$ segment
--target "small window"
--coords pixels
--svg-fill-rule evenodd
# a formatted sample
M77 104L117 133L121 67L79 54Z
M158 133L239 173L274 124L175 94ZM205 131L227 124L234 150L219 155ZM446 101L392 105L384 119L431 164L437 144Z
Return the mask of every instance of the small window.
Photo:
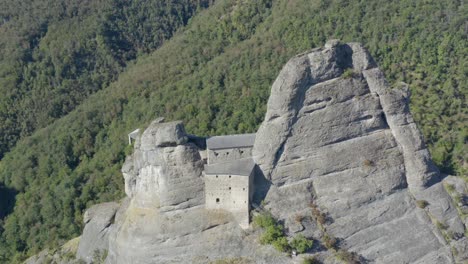
M246 203L246 201L243 202Z
M231 190L231 187L229 187L229 190Z
M245 188L243 188L243 191L245 191Z
M216 152L214 152L214 155L216 156L220 155Z
M216 175L216 178L218 178L218 175Z
M220 201L220 199L218 198L216 198L216 203L219 203Z
M231 178L231 175L229 175L229 178Z
M239 152L242 154L245 152L242 150Z

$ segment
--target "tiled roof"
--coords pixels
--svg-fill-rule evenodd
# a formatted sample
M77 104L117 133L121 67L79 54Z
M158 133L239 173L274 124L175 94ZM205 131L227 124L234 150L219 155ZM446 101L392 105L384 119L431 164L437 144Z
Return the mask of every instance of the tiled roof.
M240 134L234 135L216 136L208 138L206 142L207 142L207 148L212 150L219 149L233 148L246 147L250 147L254 145L255 139L256 134L254 133L252 134Z
M255 162L250 158L241 159L229 162L212 164L210 165L205 165L205 175L232 175L249 176L254 168Z

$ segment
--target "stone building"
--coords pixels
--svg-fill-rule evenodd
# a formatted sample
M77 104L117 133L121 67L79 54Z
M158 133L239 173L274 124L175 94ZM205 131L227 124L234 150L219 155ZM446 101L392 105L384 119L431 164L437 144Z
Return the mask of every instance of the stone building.
M255 134L236 134L238 135L215 136L211 137L206 140L208 156L208 164L211 164L236 160L246 158L252 157L252 148L255 141Z
M249 224L249 217L250 205L254 192L254 178L255 164L252 158L252 149L255 139L255 134L243 134L241 135L218 136L207 139L207 165L205 165L205 205L207 209L222 209L231 212L242 228L248 228Z
M207 209L223 209L231 212L242 228L248 228L249 224L249 216L250 204L254 190L254 170L255 164L251 158L247 158L224 163L218 163L205 166L205 205Z

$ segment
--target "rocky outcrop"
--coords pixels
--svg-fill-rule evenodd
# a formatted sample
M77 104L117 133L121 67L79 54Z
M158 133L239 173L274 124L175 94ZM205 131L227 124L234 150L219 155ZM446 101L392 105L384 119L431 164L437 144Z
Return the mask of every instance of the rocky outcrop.
M457 209L441 182L442 177L432 162L429 153L409 111L407 88L392 89L366 50L357 43L341 44L337 41L329 41L326 46L294 57L285 65L273 85L268 103L265 119L257 133L253 153L258 169L255 181L255 202L264 206L285 225L288 237L301 234L316 241L314 249L306 254L315 255L325 263L335 263L335 250L324 249L326 236L337 238L339 249L356 253L364 261L370 263L454 263L466 260L464 252L468 246L464 233L466 228L457 213ZM99 246L80 245L95 240L102 246L107 238L107 263L204 263L238 257L245 263L297 263L301 258L290 258L268 246L259 245L257 229L242 230L228 211L206 210L204 206L203 163L199 147L191 141L180 122L163 123L161 119L156 119L136 140L133 154L128 157L122 169L127 197L116 210L99 215L90 210L85 217L86 227L80 244L78 255L89 262L88 253ZM106 236L99 237L99 230L106 230ZM321 211L322 220L312 216Z
M113 202L96 205L90 208L85 212L84 217L85 228L84 228L77 252L77 257L91 264L96 257L96 256L102 254L108 250L109 239L109 234L114 226L115 216L120 204Z
M137 138L135 145L134 153L128 157L122 169L125 180L125 190L128 197L132 198L132 202L139 207L158 208L165 211L190 207L201 204L204 198L203 184L204 184L201 174L203 169L203 162L200 157L197 146L189 142L183 126L181 122L161 123L162 119L157 119L145 130L141 136Z
M370 262L383 263L454 263L449 243L463 237L464 227L450 198L441 184L438 170L432 162L427 149L408 109L408 91L391 89L382 74L364 48L357 43L343 44L333 40L324 48L294 57L286 64L273 85L265 119L257 133L253 154L264 175L272 184L265 200L273 212L292 226L291 215L306 214L307 202L314 200L330 217L326 229L341 241L341 246L359 254ZM415 200L427 201L427 208L418 208ZM440 231L434 224L445 227Z
M159 118L151 124L135 142L134 153L127 158L122 170L125 180L127 198L122 204L116 215L113 231L109 238L107 263L205 263L231 257L240 257L246 260L263 260L256 263L286 263L288 259L271 248L258 245L255 232L244 232L229 213L224 211L209 211L204 208L204 185L202 172L204 164L200 156L198 147L189 141L181 122L162 123Z
M47 264L51 263L56 264L82 264L81 260L75 258L80 240L81 237L77 237L70 240L63 245L59 248L55 250L51 250L47 249L43 250L37 254L27 259L24 263L27 264L42 264L47 263Z

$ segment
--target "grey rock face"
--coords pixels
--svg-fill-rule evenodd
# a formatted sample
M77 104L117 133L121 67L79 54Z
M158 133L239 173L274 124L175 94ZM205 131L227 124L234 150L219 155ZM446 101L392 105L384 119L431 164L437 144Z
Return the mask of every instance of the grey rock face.
M207 211L204 207L204 185L202 174L204 163L199 154L199 149L193 144L188 142L181 122L161 123L157 120L150 125L136 141L134 153L126 161L122 169L125 180L126 193L129 198L122 205L117 213L113 231L109 238L109 251L106 263L204 263L230 257L240 257L260 263L288 263L288 258L269 247L258 246L256 234L243 231L227 211Z
M168 210L179 209L201 204L204 198L202 173L203 167L203 162L200 157L198 149L194 144L188 143L184 128L181 122L162 123L156 122L152 123L136 141L134 153L128 157L122 169L125 180L125 188L127 196L133 198L133 202L141 207L158 208L162 210Z
M441 176L432 162L428 151L408 109L408 89L391 89L370 55L359 43L342 44L332 40L323 47L294 57L285 65L272 87L265 118L258 132L252 153L259 168L255 183L257 204L261 201L285 226L288 237L299 234L319 240L323 238L325 232L339 240L340 248L357 253L368 263L454 263L466 260L467 239L462 236L466 228L457 213L457 208L441 183ZM109 224L109 215L114 215L115 223L104 228L108 234L108 252L107 263L207 263L232 257L240 257L248 263L300 263L300 258L290 258L270 247L258 244L258 230L242 230L228 211L207 211L204 207L203 163L198 147L190 142L180 122L163 123L158 118L136 140L134 153L128 157L122 169L127 197L118 208L99 217L92 209L85 216L86 227L82 240L86 241L94 239L98 229ZM325 263L338 263L333 252L324 250L322 245L317 245L313 253ZM326 216L322 225L312 217L311 201ZM82 252L90 252L93 242L89 241L90 247L83 246ZM462 252L454 256L452 249Z
M333 41L322 48L294 57L284 67L273 85L265 119L257 133L253 154L256 162L272 185L265 199L274 214L285 221L287 228L294 233L298 228L288 219L297 214L304 215L309 201L314 200L331 219L325 224L328 232L340 239L342 247L359 254L371 263L453 263L454 259L444 235L452 234L454 241L463 235L464 227L450 198L440 182L439 172L432 162L427 149L408 109L408 94L406 90L394 90L389 87L383 75L365 49L357 43L343 44ZM429 204L424 210L415 206L417 200L426 200ZM447 226L447 230L439 230L432 222L441 222ZM313 233L314 229L305 225L304 233Z
M87 210L84 215L84 223L86 224L79 244L76 257L83 260L87 263L92 263L95 255L102 251L107 251L109 243L109 233L111 232L115 218L116 213L120 204L113 202L95 205Z

